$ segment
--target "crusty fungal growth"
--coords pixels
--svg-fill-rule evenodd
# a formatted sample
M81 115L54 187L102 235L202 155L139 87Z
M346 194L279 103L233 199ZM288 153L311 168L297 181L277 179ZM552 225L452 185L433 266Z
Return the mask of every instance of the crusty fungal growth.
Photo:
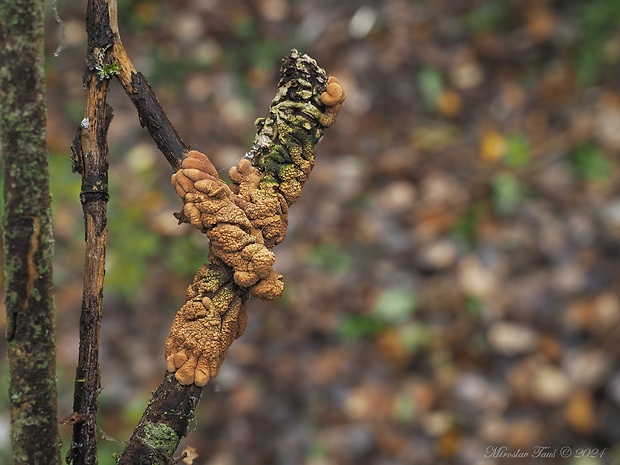
M194 150L188 153L180 168L172 177L172 184L184 203L182 212L177 215L180 222L189 222L208 236L210 243L209 264L201 268L188 289L186 302L176 316L166 344L167 367L181 384L196 384L201 387L216 376L232 341L243 333L247 320L245 305L249 294L267 300L279 299L283 291L283 281L273 268L275 257L271 249L285 238L288 209L297 199L314 165L315 155L314 147L321 139L325 129L333 124L347 95L336 77L326 75L313 59L294 50L283 62L278 92L271 105L268 117L257 120L257 134L253 148L228 172L232 181L230 187L219 178L217 171L206 155ZM222 267L231 271L223 274Z
M337 78L330 76L326 90L321 94L320 99L324 109L316 108L313 103L300 104L294 101L281 100L280 92L272 104L272 113L269 119L259 119L256 124L259 130L253 150L247 157L241 160L228 172L232 182L231 189L239 196L235 201L244 211L255 229L261 233L268 248L272 248L283 240L286 232L288 207L296 201L314 165L314 145L322 138L323 129L332 125L346 97L346 93ZM292 95L297 95L301 93L297 88ZM289 116L300 111L296 117ZM253 165L262 166L262 170Z
M276 244L283 240L286 227L286 209L296 201L314 165L315 155L314 147L321 139L325 129L334 123L346 97L345 91L339 80L333 76L327 77L324 71L307 55L300 56L294 49L289 56L283 60L278 92L271 104L269 117L256 120L257 133L252 150L245 155L259 171L263 177L256 188L263 193L256 195L257 200L252 200L237 179L235 167L231 170L232 190L239 193L249 202L260 205L265 197L275 197L282 204L281 221L284 226L276 237L269 239L265 238L267 243L271 240Z
M260 233L254 229L243 210L234 202L235 195L224 181L219 179L216 169L205 155L193 149L183 161L181 168L172 177L172 184L184 203L183 211L180 220L189 222L206 234L210 241L211 254L215 255L234 270L234 282L242 287L248 288L253 295L263 299L270 300L280 297L283 289L282 277L273 270L275 255L267 249Z
M205 386L209 380L217 375L227 351L233 340L243 334L247 321L246 307L247 293L234 284L231 273L223 273L219 261L214 258L212 263L201 267L186 292L186 301L182 308L178 311L166 342L166 358L168 371L176 372L175 377L180 383L185 385L194 383L199 386Z

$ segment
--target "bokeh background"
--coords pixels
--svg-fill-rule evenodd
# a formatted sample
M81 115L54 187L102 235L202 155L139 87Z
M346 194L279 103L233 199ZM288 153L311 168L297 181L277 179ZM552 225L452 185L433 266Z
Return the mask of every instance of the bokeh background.
M285 276L286 294L277 302L250 301L248 332L233 344L219 377L206 388L188 438L182 443L198 449L195 464L214 465L605 464L620 463L620 175L617 156L620 146L620 0L468 0L300 1L288 0L119 0L119 20L123 42L137 69L144 72L185 142L209 155L223 174L252 146L254 119L265 114L276 88L279 61L295 46L343 81L349 96L341 115L319 146L316 167L299 202L291 209L288 237L277 249L276 269ZM103 384L100 409L101 465L113 464L164 372L163 342L191 278L206 256L205 238L188 225L177 226L172 214L181 204L169 185L171 170L150 139L118 83L112 82L109 99L115 114L110 130L109 240L101 357ZM56 247L55 270L60 418L71 414L84 248L78 176L70 171L69 147L83 114L85 50L84 1L47 4L48 124ZM10 463L6 388L7 368L3 360L0 381L0 462ZM70 441L70 427L61 426L65 451ZM546 455L535 459L538 445Z

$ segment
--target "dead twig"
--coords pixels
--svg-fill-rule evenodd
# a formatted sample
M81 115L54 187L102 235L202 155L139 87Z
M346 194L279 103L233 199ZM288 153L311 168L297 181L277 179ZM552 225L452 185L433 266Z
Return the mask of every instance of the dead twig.
M106 103L109 76L102 75L109 52L111 36L97 33L98 29L105 21L106 11L98 7L93 1L89 1L87 18L88 44L88 65L84 76L87 92L84 118L71 147L73 169L82 175L80 198L84 214L86 248L82 305L80 321L80 341L74 393L74 413L80 420L73 423L73 438L67 459L77 465L97 464L97 401L100 388L99 351L103 298L103 288L105 269L106 233L108 191L107 132L112 116L111 108Z

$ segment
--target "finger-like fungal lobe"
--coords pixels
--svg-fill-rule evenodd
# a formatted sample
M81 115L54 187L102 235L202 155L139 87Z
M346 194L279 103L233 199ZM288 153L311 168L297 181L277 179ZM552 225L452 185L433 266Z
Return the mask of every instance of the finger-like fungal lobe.
M243 333L247 319L245 307L249 294L267 300L279 299L283 291L283 281L273 268L275 257L271 249L282 241L286 234L288 209L298 198L315 162L315 146L321 139L325 129L333 124L346 98L345 90L337 78L327 76L312 58L294 51L283 60L277 94L272 102L268 117L257 120L257 135L252 149L229 172L230 186L220 179L214 166L204 154L193 150L185 158L180 169L172 176L172 184L183 201L183 211L177 215L180 222L189 222L208 236L210 241L209 264L201 268L187 292L187 300L176 316L166 344L167 367L181 384L196 384L201 387L216 376L231 343Z
M218 374L224 358L233 340L243 334L247 321L246 307L247 293L234 284L232 273L226 272L217 259L213 258L212 262L201 267L186 292L186 302L177 313L167 340L165 353L168 371L175 372L176 379L182 384L186 385L194 383L202 387Z
M329 76L328 80L328 84L325 91L321 95L320 100L325 106L325 112L320 123L325 127L333 125L340 110L341 109L346 98L346 93L340 81L334 76Z

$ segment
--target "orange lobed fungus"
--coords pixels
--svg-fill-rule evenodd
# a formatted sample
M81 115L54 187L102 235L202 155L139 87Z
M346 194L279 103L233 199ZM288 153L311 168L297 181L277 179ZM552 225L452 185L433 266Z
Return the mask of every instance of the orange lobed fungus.
M176 191L184 201L183 218L205 233L210 241L211 252L234 270L234 280L240 287L249 288L251 293L257 297L268 300L279 298L283 290L282 277L273 270L276 255L264 245L263 236L253 227L242 208L233 201L234 194L225 182L220 180L213 165L205 155L193 149L184 160L181 167L172 177L172 183Z
M186 301L176 316L166 343L167 368L181 384L203 386L217 375L230 344L245 331L247 317L245 305L249 294L268 300L278 299L283 291L283 278L272 269L276 258L271 249L284 239L288 222L288 207L297 200L314 164L314 147L322 137L324 129L334 123L346 97L345 89L336 77L327 77L311 58L294 50L283 63L278 93L271 106L269 118L257 120L257 136L253 150L230 169L231 186L223 182L207 156L195 150L190 151L179 169L172 177L172 184L183 201L183 211L177 215L179 222L190 222L210 239L209 263L200 268L187 292Z

